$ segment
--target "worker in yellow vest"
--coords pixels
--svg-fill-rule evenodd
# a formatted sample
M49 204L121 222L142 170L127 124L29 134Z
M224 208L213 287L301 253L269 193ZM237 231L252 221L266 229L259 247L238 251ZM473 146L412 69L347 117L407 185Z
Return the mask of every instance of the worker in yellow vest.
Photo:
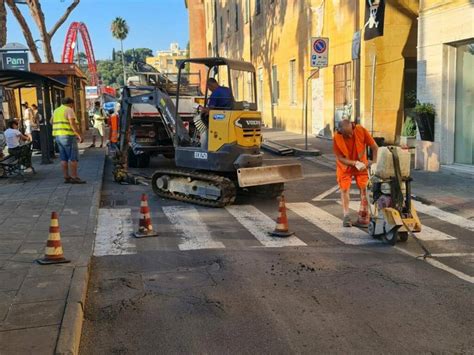
M77 120L73 108L73 98L65 97L62 101L62 105L55 110L53 114L53 136L54 136L59 149L61 164L64 177L64 183L79 184L83 184L87 182L79 178L77 174L79 157L78 142L82 143L83 139L78 128Z

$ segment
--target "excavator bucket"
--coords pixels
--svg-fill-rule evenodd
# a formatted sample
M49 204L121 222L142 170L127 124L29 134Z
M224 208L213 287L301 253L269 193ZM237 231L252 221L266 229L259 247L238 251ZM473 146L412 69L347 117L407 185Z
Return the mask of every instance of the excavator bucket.
M274 165L251 168L242 168L237 170L239 187L247 187L280 183L304 179L301 164L287 164L285 165Z

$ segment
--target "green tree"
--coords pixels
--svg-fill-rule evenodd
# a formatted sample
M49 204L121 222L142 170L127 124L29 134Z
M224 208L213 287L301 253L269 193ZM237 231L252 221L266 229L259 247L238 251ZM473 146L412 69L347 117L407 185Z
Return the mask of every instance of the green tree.
M123 48L123 42L127 37L129 32L129 28L126 22L123 18L119 17L116 17L113 21L111 25L111 28L112 36L117 39L120 40L121 46L121 53L124 53ZM122 54L123 79L124 83L126 83L125 59L123 55Z

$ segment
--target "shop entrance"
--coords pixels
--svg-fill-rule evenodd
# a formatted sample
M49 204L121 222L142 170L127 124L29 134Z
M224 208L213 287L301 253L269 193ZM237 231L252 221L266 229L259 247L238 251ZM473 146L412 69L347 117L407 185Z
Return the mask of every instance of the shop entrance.
M455 117L455 163L474 165L474 40L457 47L456 60L456 94Z

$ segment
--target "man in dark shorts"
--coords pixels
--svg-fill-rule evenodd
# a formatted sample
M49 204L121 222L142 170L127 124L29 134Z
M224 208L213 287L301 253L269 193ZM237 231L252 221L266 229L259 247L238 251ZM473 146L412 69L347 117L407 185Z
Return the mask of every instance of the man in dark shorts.
M61 164L64 176L64 182L74 184L83 184L87 182L78 177L77 173L79 156L78 145L78 141L82 143L83 139L78 128L76 116L72 107L74 102L72 98L66 97L62 101L62 105L55 110L53 116L53 135L55 138L59 149Z

